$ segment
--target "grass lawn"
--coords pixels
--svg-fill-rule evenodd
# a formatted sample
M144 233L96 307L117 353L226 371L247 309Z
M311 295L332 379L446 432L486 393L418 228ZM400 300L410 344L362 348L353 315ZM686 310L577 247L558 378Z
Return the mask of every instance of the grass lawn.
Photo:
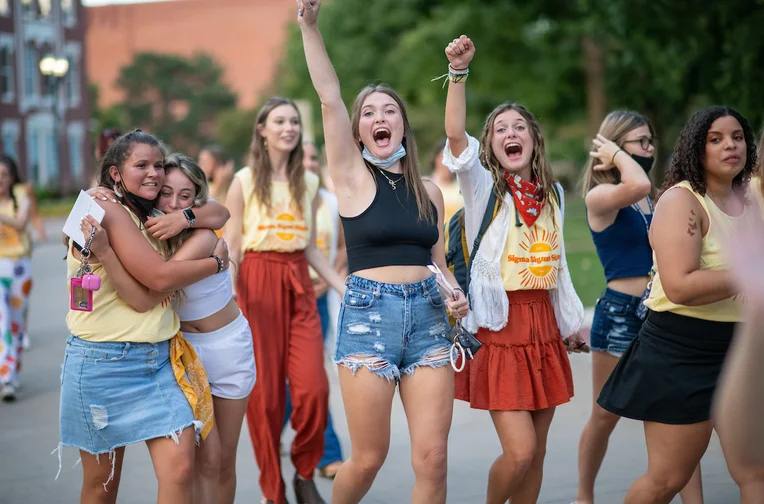
M48 218L64 218L68 215L72 208L76 199L76 196L52 199L44 199L38 201L38 210L41 216Z
M564 232L567 261L575 288L585 307L593 307L597 299L602 292L606 284L603 269L596 254L585 216L585 206L583 200L568 193L565 201L566 209Z

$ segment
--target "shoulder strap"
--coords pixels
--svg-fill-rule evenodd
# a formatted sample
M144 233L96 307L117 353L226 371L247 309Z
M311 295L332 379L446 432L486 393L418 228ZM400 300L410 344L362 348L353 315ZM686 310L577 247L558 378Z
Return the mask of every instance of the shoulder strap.
M469 256L469 263L467 264L466 281L466 287L469 289L471 264L479 247L484 235L491 223L496 213L497 207L497 198L494 190L492 186L489 198L481 224L481 225L475 239L472 250Z

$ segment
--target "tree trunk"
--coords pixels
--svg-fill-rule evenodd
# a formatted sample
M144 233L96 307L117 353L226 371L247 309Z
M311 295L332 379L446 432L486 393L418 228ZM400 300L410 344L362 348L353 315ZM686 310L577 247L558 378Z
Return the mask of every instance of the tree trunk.
M584 67L586 78L587 112L589 138L593 138L598 131L601 122L607 114L607 98L605 88L605 65L604 52L592 35L588 34L584 34L581 39L581 43Z

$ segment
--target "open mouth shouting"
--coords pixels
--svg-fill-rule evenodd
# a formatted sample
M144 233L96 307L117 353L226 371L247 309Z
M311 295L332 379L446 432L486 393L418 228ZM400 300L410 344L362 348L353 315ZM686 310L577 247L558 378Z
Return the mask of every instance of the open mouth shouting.
M513 161L517 161L521 159L523 151L523 148L521 144L516 142L509 142L504 145L504 151L507 156L508 160Z
M373 139L376 146L380 148L384 148L390 146L391 136L391 131L385 127L374 129L373 134Z

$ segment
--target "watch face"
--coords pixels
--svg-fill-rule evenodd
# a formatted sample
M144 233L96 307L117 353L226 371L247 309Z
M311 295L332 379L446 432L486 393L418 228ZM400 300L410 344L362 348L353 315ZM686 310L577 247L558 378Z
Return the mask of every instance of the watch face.
M188 220L193 220L195 219L195 215L191 209L189 208L185 209L183 211Z

